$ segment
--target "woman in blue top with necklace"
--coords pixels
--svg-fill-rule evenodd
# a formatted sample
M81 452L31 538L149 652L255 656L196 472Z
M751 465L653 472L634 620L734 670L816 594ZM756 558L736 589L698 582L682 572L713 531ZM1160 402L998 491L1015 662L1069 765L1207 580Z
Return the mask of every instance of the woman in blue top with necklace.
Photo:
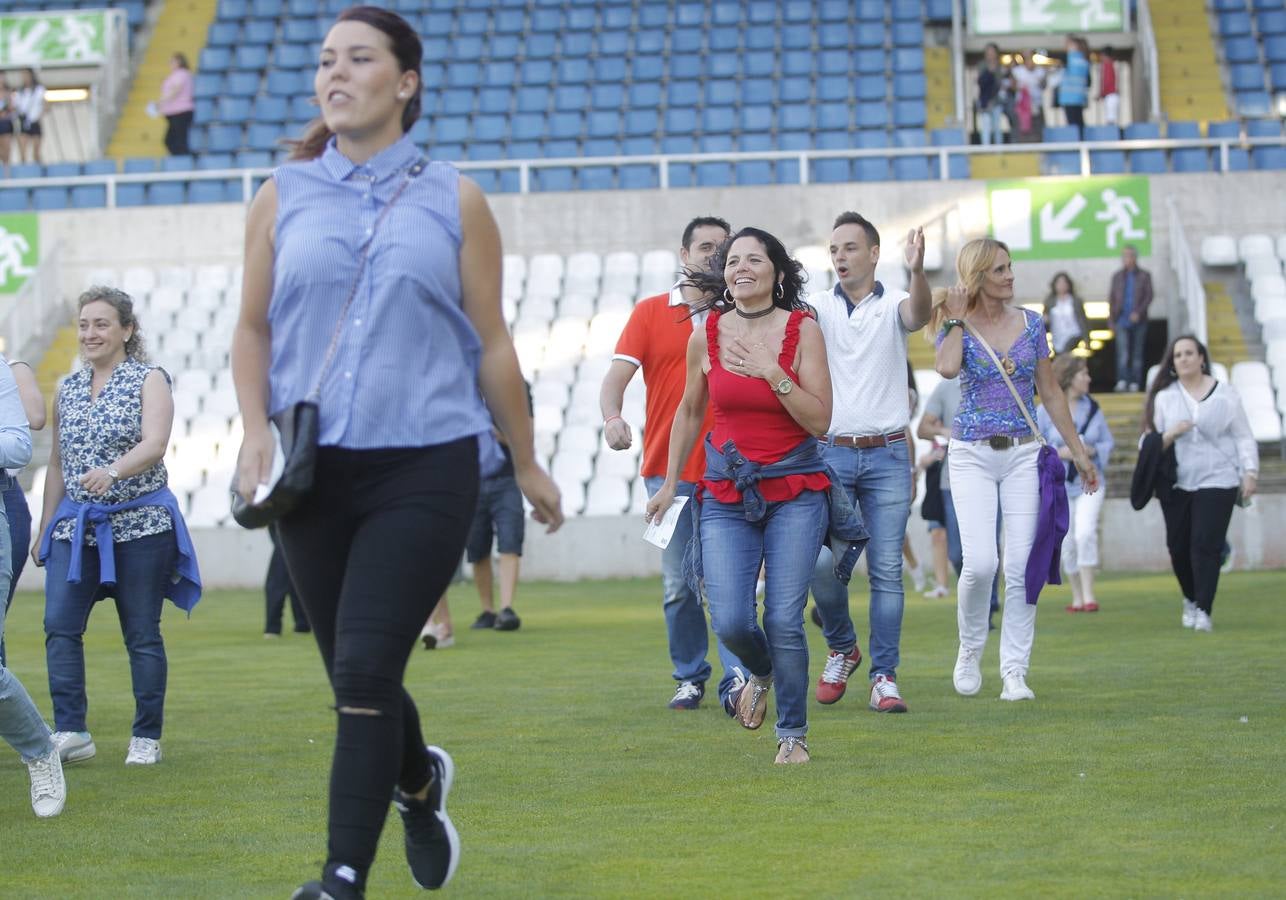
M483 192L448 163L425 162L407 134L420 114L422 42L402 18L386 10L361 6L344 11L323 42L314 84L322 116L296 144L292 157L258 192L248 213L242 306L232 348L232 367L246 434L239 458L238 490L247 501L267 478L274 450L268 417L306 398L320 376L320 435L313 489L296 508L279 520L279 534L291 575L309 617L334 693L337 727L331 779L328 852L321 879L302 886L295 898L361 898L391 799L404 819L406 858L417 885L438 889L452 877L459 859L459 839L445 809L455 767L446 750L425 746L415 704L402 685L405 668L423 624L444 592L461 558L479 492L479 439L491 429L491 411L509 443L518 484L550 531L563 521L557 487L536 462L523 382L500 306L502 244Z
M956 259L960 282L935 309L930 325L937 334L936 370L945 378L960 377L961 400L952 429L948 458L952 491L961 535L963 564L958 586L959 651L952 681L958 694L977 695L982 683L980 660L987 638L991 587L998 565L996 539L997 500L1004 525L1005 598L1000 640L1001 699L1013 701L1035 699L1025 682L1034 636L1036 606L1027 601L1026 567L1036 536L1041 500L1037 441L1027 420L1035 420L1034 395L1038 392L1054 424L1067 445L1086 493L1096 491L1099 478L1077 434L1063 393L1053 374L1041 316L1014 305L1014 274L1006 244L983 237L964 244ZM1023 401L1022 410L987 349L987 344Z

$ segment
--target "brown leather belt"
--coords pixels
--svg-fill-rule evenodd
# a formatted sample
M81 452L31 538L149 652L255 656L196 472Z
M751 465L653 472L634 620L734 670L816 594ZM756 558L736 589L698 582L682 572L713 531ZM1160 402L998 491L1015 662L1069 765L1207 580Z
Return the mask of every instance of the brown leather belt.
M868 449L886 446L890 444L907 440L907 434L905 429L885 434L865 436L851 435L842 435L828 436L824 441L829 445L857 449Z

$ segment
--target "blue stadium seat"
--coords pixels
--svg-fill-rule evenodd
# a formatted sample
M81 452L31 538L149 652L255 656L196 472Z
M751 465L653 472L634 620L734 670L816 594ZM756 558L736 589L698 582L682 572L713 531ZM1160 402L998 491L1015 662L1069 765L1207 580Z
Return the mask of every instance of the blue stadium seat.
M1252 37L1230 38L1224 42L1225 57L1229 63L1253 63L1259 61L1258 42Z
M761 57L766 54L774 54L777 49L776 37L772 29L752 29L744 33L745 52L751 55L746 59L748 65L750 57ZM770 56L768 61L771 66L773 61Z
M70 188L70 208L98 208L106 206L106 187L102 185L81 185Z
M923 127L926 122L926 113L925 104L921 101L903 101L899 100L894 103L894 126L899 128L914 127Z
M923 72L924 66L923 47L915 48L898 48L893 51L893 71L898 72Z
M1261 170L1268 169L1275 170L1286 169L1286 147L1277 146L1253 147L1250 152L1252 167Z
M281 147L280 141L283 136L281 125L274 123L253 122L248 126L245 142L246 149L265 151L274 151Z
M421 69L422 83L422 87L427 90L434 90L443 86L446 81L445 66L434 63L424 63Z
M661 138L660 152L664 154L683 154L696 152L696 140L689 134L668 134Z
M281 43L274 47L272 53L272 63L275 68L310 68L315 62L308 48L302 44Z
M160 182L147 185L146 200L148 205L179 205L185 202L186 192L184 182Z
M849 75L852 61L850 51L846 50L823 50L816 58L817 70L820 75L828 77L841 77Z
M927 86L926 79L923 73L900 73L894 76L893 82L895 99L904 100L923 100L926 95Z
M1269 94L1263 90L1242 92L1235 94L1236 113L1244 117L1254 117L1267 116L1273 114L1273 102Z
M894 179L899 181L922 180L933 180L936 176L936 168L931 165L932 161L927 157L915 156L917 157L895 157L892 161Z
M204 153L199 156L196 161L196 169L201 170L207 170L230 169L234 167L234 155L229 152L220 152L218 153Z
M60 210L69 208L70 202L68 189L64 187L39 187L32 190L31 206L34 210Z
M628 104L632 111L644 110L655 111L660 107L662 95L660 84L653 82L631 84L628 89Z
M810 181L817 183L845 183L853 180L853 160L841 158L813 159L810 164Z
M512 89L516 76L516 66L512 61L504 60L491 60L484 65L481 82L485 86Z
M935 22L948 22L952 19L951 4L951 0L926 0L925 5L925 17L926 21Z
M1286 62L1280 62L1270 65L1270 79L1272 90L1276 93L1286 92Z
M637 108L628 110L625 115L624 134L628 137L641 137L654 135L658 125L658 116L654 108Z
M1282 125L1280 119L1260 119L1246 121L1246 132L1248 137L1282 137Z
M1192 121L1172 121L1167 124L1166 129L1166 137L1173 139L1191 139L1200 138L1201 136L1199 123Z
M584 109L589 105L589 92L588 87L582 84L560 85L554 89L554 108L559 111L574 112Z
M466 156L469 161L497 161L504 158L504 147L500 142L472 141L466 145L467 151Z
M524 85L547 85L553 82L554 70L552 63L548 60L530 59L522 63L520 70L520 82Z
M824 150L850 149L853 145L854 133L847 130L834 130L830 131L819 131L814 134L813 145L815 149Z
M511 140L507 145L507 158L512 159L532 159L540 157L541 153L540 142L533 140L527 140L517 141Z
M468 120L460 117L440 117L433 120L434 143L462 143L468 138Z
M1158 174L1167 172L1167 166L1165 152L1159 149L1155 150L1138 150L1129 152L1129 159L1130 171L1136 173Z
M240 125L211 125L206 131L207 136L206 149L210 151L221 152L231 152L241 148L242 140L242 129Z
M805 109L810 98L812 90L811 78L798 76L784 76L776 83L777 91L777 99L780 104L801 104ZM845 84L846 80L823 80L819 84Z
M517 111L523 113L544 113L550 105L550 91L548 87L542 86L522 86L517 89L516 106Z
M869 26L856 29L856 46L861 50L877 49L882 51L888 36L888 30L880 26L879 22L883 15L882 10L873 20L859 15L859 21L872 22Z
M249 16L250 9L248 0L219 0L217 8L217 14L220 19L234 21L239 21Z
M127 174L144 173L149 173L157 170L157 161L152 158L143 158L132 157L123 159L122 168L123 173Z
M739 185L763 185L775 183L775 172L773 162L765 160L754 160L750 161L740 162L735 165L735 182Z
M725 79L718 79L705 82L704 95L704 102L707 107L714 106L732 106L740 99L736 81Z
M775 63L770 53L756 53L752 51L747 55L743 56L739 59L742 64L742 74L748 77L765 77L774 75Z
M473 89L469 88L447 88L436 92L436 105L431 104L435 96L430 94L430 104L429 108L435 115L469 115L474 111L475 97Z
M601 138L613 138L619 135L622 129L621 113L615 110L610 111L596 110L588 113L586 134L590 137Z
M1207 172L1211 170L1211 159L1210 152L1203 148L1182 148L1171 151L1171 160L1174 172Z
M581 153L585 156L617 156L622 154L621 142L613 137L596 137L585 140Z
M1222 13L1218 15L1218 27L1220 35L1224 39L1250 35L1252 32L1250 15L1242 11Z
M196 167L194 156L168 156L160 159L159 171L166 172L186 172L194 170Z
M531 187L536 191L569 191L575 188L574 172L571 168L558 167L532 169Z
M1250 7L1257 12L1267 10L1277 10L1286 9L1286 0L1250 0Z
M260 81L260 72L234 71L227 74L224 80L224 90L227 95L235 97L252 97L258 93ZM311 84L308 91L312 91Z
M586 58L580 57L562 59L558 64L558 83L563 84L582 84L590 81L592 73L590 61Z
M623 85L614 83L594 84L591 90L591 104L594 109L607 110L620 110L625 104L625 90Z
M273 164L273 158L271 153L264 151L240 151L234 155L235 168L270 168Z
M1043 174L1050 175L1080 175L1081 171L1079 153L1072 151L1061 151L1043 153Z
M620 186L626 189L653 189L659 186L659 176L655 165L622 165L619 170Z
M219 98L223 93L224 74L215 72L196 74L194 78L194 97L198 100Z
M695 30L680 30L670 34L670 61L672 66L677 60L687 57L699 55L702 51L703 34Z
M541 33L530 33L525 43L525 54L530 60L547 59L554 56L557 46L557 40L553 34Z
M275 18L281 16L286 10L286 3L281 0L251 0L249 11L252 16L263 18Z
M548 118L548 132L551 137L557 139L574 139L579 138L584 127L583 116L580 112L556 112Z
M632 61L630 69L632 81L655 81L660 80L664 71L664 64L662 59L651 55L636 56Z
M930 135L930 141L933 146L957 146L964 145L968 143L965 139L963 130L959 128L939 128L933 130Z
M696 165L696 184L703 187L725 187L733 184L733 168L730 163L716 162L703 162Z
M886 157L863 157L855 160L854 167L855 180L863 182L874 181L885 181L890 180L890 160Z
M902 148L916 148L929 146L927 136L923 130L917 129L899 129L894 132L893 139L893 145Z
M1074 142L1081 139L1075 126L1048 126L1044 128L1043 137L1044 141L1049 143L1070 142Z
M117 207L131 207L144 205L146 194L146 185L139 183L121 183L116 186L115 203Z
M1126 172L1126 156L1124 151L1116 150L1106 150L1102 151L1091 151L1089 155L1091 172L1095 174L1118 174Z
M72 162L49 163L43 167L42 176L51 178L74 177L78 176L82 174L82 168L80 163Z
M1246 9L1246 0L1214 0L1211 4L1212 8L1217 12L1239 11Z
M212 121L234 124L239 126L247 121L251 116L252 103L248 97L238 97L226 96L219 99L215 105L215 116Z
M1161 135L1160 124L1152 122L1144 122L1127 125L1123 130L1123 137L1127 140L1145 140L1160 139Z
M1239 138L1241 134L1241 125L1239 121L1233 120L1210 122L1207 129L1207 136L1213 138Z
M207 46L201 50L198 60L198 69L202 72L222 72L228 69L231 61L231 49L221 46Z
M843 78L824 78L818 80L816 87L817 91L816 99L820 102L850 102L853 98L854 83L851 79ZM863 82L870 81L874 79L864 79ZM802 99L807 100L807 94Z
M474 89L480 85L482 76L481 66L477 63L456 60L452 62L446 69L446 83L449 87ZM552 68L550 63L544 62L544 69L552 75ZM535 65L535 62L528 65Z
M883 130L865 130L856 132L852 145L859 149L883 149L889 147L890 143L888 133Z
M478 93L477 99L479 112L493 114L503 114L508 112L512 101L512 91L494 87L481 89Z
M1256 18L1257 24L1257 31L1261 38L1273 35L1286 34L1286 11L1280 10L1266 10L1258 13Z
M631 156L648 155L658 152L659 143L653 135L626 137L622 142L622 154Z
M783 52L780 57L782 74L786 76L810 76L813 68L813 59L811 51L801 50Z
M886 100L887 92L887 84L882 78L864 78L857 81L858 99L864 101L877 100L882 102Z
M740 33L734 29L717 29L706 33L707 49L713 56L706 61L709 66L719 60L730 62L735 66L735 53L739 50L740 40Z
M742 132L765 132L771 129L773 121L772 107L765 105L743 105L740 112L740 128Z
M857 105L856 116L856 123L858 128L884 128L888 126L888 108L885 104L873 103L862 103Z
M763 133L753 133L740 135L736 142L736 148L741 151L754 152L775 150L774 137L771 133Z
M31 207L30 192L26 189L0 188L0 211L10 212L17 211L26 211Z
M115 159L99 159L97 160L92 160L84 164L83 171L85 175L93 175L116 174L118 170Z
M701 129L705 134L718 133L729 134L736 128L737 115L732 107L706 107L701 114Z
M701 153L727 153L732 152L736 149L732 135L727 133L721 134L706 134L701 136L698 141L698 148Z
M1233 172L1248 171L1250 168L1250 159L1248 151L1241 148L1234 148L1229 150L1228 159L1228 171ZM1218 169L1218 158L1216 155L1215 160L1215 165Z
M924 34L922 22L917 21L909 22L895 22L892 26L892 42L895 47L922 47L924 40Z
M267 47L256 45L242 45L235 48L232 55L231 68L238 70L256 73L256 87L257 85L257 73L267 67L269 58Z
M886 56L883 50L857 50L855 62L855 70L860 75L876 75L885 73L886 63Z
M850 110L846 104L819 104L814 107L815 119L815 127L819 130L847 130L850 126Z
M242 44L253 45L265 48L274 43L276 38L276 20L251 19L247 21L242 28L241 37Z
M894 21L918 21L922 15L921 4L921 0L891 0L892 12L892 17Z
M1262 90L1264 86L1264 68L1257 64L1239 64L1231 66L1230 75L1230 84L1234 91L1255 91Z
M671 134L687 134L693 132L697 129L697 113L695 109L683 108L670 108L665 111L664 122L664 130Z
M283 31L282 36L285 43L308 44L324 39L324 31L323 26L317 18L286 18L283 23Z
M207 34L207 46L225 48L235 45L239 39L240 26L234 22L226 22L216 21L210 24Z
M239 199L239 187L235 182L224 180L195 180L189 183L187 202L192 203L221 203L230 202Z
M1115 126L1107 125L1100 125L1098 126L1085 126L1084 131L1083 139L1088 142L1114 142L1121 140L1121 134L1120 129Z
M806 105L800 104L778 106L777 124L778 130L793 131L806 131L811 127L812 113Z
M627 30L609 30L597 32L595 53L601 59L624 57L628 51L629 43L629 35ZM621 66L619 78L623 78L624 68Z

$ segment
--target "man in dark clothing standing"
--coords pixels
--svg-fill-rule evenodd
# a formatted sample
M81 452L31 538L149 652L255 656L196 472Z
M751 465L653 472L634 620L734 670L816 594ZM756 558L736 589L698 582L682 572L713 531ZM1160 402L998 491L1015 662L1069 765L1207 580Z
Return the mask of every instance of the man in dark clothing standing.
M1153 297L1151 274L1137 265L1137 249L1132 245L1125 245L1122 252L1122 268L1113 275L1109 292L1110 316L1115 333L1117 381L1115 387L1116 392L1139 391L1144 379L1145 363L1144 357L1148 323L1147 311Z

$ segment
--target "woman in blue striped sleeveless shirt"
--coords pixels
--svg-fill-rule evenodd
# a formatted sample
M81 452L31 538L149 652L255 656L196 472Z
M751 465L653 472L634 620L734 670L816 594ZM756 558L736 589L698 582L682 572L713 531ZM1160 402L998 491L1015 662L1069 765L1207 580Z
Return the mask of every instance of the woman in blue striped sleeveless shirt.
M313 490L278 526L286 561L308 615L333 689L338 716L330 795L328 852L321 879L302 886L295 898L362 898L391 797L403 817L407 860L416 883L425 888L442 887L459 862L459 839L444 809L455 767L444 749L425 745L415 704L402 685L404 670L422 625L449 583L463 552L479 488L479 440L489 433L492 412L513 451L516 479L539 519L554 530L562 521L558 490L536 461L519 365L500 310L502 245L483 192L448 163L424 162L407 133L420 114L421 42L405 20L381 8L354 7L342 13L323 43L314 85L322 116L295 145L292 157L258 192L248 213L242 307L232 347L233 372L246 433L239 460L239 491L248 501L269 473L273 449L268 417L307 397L320 376L320 443Z

